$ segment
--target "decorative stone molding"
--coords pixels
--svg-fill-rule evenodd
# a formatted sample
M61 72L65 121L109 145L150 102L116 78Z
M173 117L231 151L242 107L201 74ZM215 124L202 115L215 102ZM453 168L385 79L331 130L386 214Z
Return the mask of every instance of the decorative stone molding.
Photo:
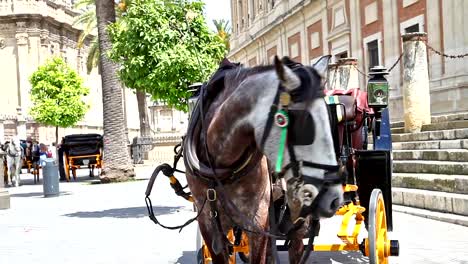
M28 39L29 37L27 33L18 33L15 35L17 42L17 44L20 45L27 45L28 43Z
M41 32L40 37L41 45L46 46L48 46L50 43L48 32L45 31L46 32L42 31L44 32Z
M28 27L28 23L25 21L18 21L20 22L16 22L16 25L17 29L26 29Z
M0 25L0 29L2 32L5 31L11 30L15 29L15 24L13 23L1 23Z
M0 38L0 49L4 49L6 46L5 40L2 38Z

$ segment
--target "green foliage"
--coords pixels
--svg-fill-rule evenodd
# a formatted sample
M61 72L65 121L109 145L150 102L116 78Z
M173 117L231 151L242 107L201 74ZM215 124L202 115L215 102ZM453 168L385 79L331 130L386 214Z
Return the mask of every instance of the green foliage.
M225 45L218 35L210 31L202 14L203 8L203 2L198 0L190 1L136 0L129 5L120 19L108 28L113 46L109 56L115 61L121 64L120 77L126 86L132 88L144 91L152 95L153 99L165 102L169 105L181 110L186 110L186 100L189 95L187 88L192 83L206 81L209 76L217 67L225 53Z
M83 86L83 79L60 58L53 58L37 69L30 77L30 83L32 84L31 95L33 106L30 110L30 114L37 122L48 125L58 127L69 127L74 125L84 117L89 107L81 98L89 94L89 89Z

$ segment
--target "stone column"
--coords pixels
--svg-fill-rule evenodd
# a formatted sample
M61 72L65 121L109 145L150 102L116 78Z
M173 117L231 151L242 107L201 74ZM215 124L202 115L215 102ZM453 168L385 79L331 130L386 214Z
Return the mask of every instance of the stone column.
M427 53L425 42L427 38L427 33L410 33L402 36L403 40L403 65L404 69L403 78L403 94L404 112L405 132L420 132L423 125L431 123L430 100L430 96L428 70Z
M17 110L17 135L18 135L20 139L26 139L27 137L26 120L22 114L22 110L21 107L18 107Z
M5 132L4 127L4 121L5 121L4 117L0 116L0 143L1 145L4 141L5 143L4 132ZM0 161L1 163L1 158Z
M16 36L18 63L17 67L18 67L19 76L18 81L19 79L18 86L19 104L24 110L28 109L29 103L28 97L29 93L29 85L28 76L29 72L28 70L29 64L28 55L29 57L28 44L28 37L29 37L28 33L17 33Z
M8 191L4 188L4 166L3 162L0 162L0 209L9 209L10 207L10 195ZM2 161L6 153L0 149L0 161Z
M328 84L328 89L335 90L347 90L357 88L359 88L359 74L357 70L357 58L346 58L344 59L340 59L337 64L329 64L329 70L328 75L329 73Z

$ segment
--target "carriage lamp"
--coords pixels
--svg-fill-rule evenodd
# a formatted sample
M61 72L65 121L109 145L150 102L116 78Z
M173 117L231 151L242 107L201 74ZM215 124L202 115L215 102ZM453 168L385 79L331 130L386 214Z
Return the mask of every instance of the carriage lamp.
M377 66L372 68L371 68L369 73L370 77L367 88L368 103L369 107L379 109L388 107L389 89L388 80L384 76L389 74L386 68L382 66Z
M188 91L190 92L190 96L188 100L189 119L190 119L193 109L194 109L199 96L201 85L202 87L202 83L194 83L188 87Z

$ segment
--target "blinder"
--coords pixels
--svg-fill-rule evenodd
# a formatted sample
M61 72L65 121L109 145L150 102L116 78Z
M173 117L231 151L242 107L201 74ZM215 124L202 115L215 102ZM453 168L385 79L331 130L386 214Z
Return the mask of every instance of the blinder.
M306 110L292 110L288 110L289 120L289 126L290 128L288 132L289 134L288 138L290 145L309 145L313 143L315 138L315 127L313 118L311 114Z
M306 184L313 184L320 187L319 193L315 198L310 206L303 207L301 211L301 216L307 215L316 211L317 205L331 185L343 183L344 178L340 175L339 170L340 166L323 164L295 159L297 158L294 150L294 146L303 145L312 145L316 136L316 128L314 124L314 119L307 109L301 110L289 108L291 101L297 103L302 102L301 97L301 92L305 92L307 87L303 87L297 91L287 91L280 82L272 105L271 105L260 146L262 150L273 125L275 125L281 129L280 139L277 159L275 169L275 173L276 177L280 178L284 176L288 170L292 170L294 177L289 180L293 181L297 180L302 181ZM301 174L302 167L321 169L326 171L324 179L316 178L312 176ZM287 147L290 158L290 163L283 166L283 154Z

